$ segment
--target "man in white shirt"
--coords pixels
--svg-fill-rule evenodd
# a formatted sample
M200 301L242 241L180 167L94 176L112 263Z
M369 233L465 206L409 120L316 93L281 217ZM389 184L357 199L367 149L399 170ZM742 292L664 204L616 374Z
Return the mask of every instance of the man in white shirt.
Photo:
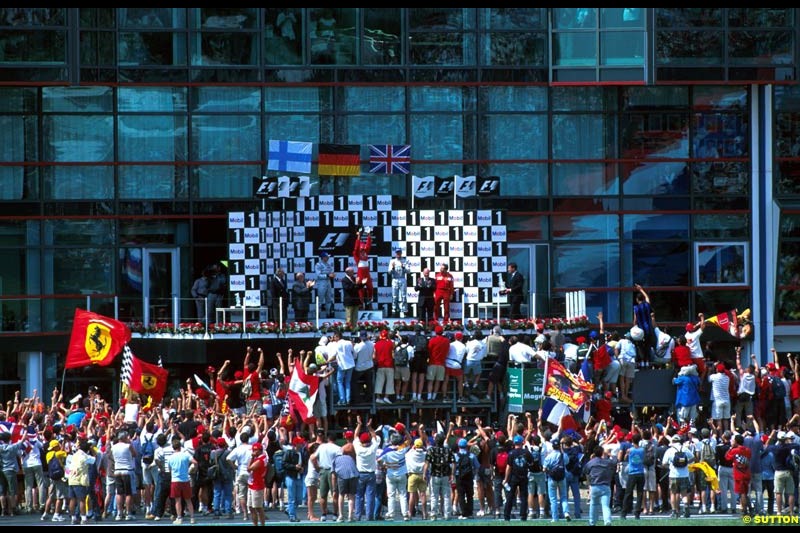
M718 362L715 367L716 372L708 376L708 380L711 384L711 400L712 402L711 413L716 427L722 427L723 431L730 429L731 401L729 389L730 379L725 372L725 366L723 362Z
M333 460L337 455L341 454L341 447L328 440L327 434L318 432L318 437L322 439L322 443L318 447L316 451L310 456L309 460L312 464L319 472L319 481L318 500L321 512L321 520L326 521L328 513L328 496L330 492L333 501L335 501L336 490L331 483L331 476Z
M359 340L353 347L354 351L355 365L352 380L354 389L352 393L354 403L360 403L371 400L374 392L373 388L374 384L374 363L373 359L375 350L374 343L369 337L366 331L361 331L359 335Z
M331 362L335 361L337 366L336 378L338 395L337 398L337 405L342 406L351 404L351 385L353 373L355 366L355 359L353 345L351 340L342 338L341 332L335 331L332 336L332 340L328 345L328 361Z
M457 331L454 337L450 344L450 348L445 363L445 372L446 376L443 388L443 396L447 399L450 379L452 377L456 379L457 392L459 401L464 401L464 375L463 364L467 349L463 341L463 333Z
M508 350L509 356L509 361L516 364L527 364L531 363L536 355L536 351L530 346L521 341L516 335L512 335L509 339L509 346Z
M472 337L466 344L466 350L464 370L464 375L465 387L470 391L468 394L471 401L478 401L478 397L476 393L478 387L478 383L482 372L482 362L486 356L486 346L484 336L480 330L476 330L475 334Z

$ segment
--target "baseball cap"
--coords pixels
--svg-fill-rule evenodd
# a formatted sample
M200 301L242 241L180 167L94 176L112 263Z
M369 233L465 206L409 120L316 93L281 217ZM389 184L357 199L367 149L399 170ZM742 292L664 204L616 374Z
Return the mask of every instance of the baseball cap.
M584 344L586 341L586 337L584 336L579 336L574 340L578 343L576 344Z
M318 255L322 258L330 257L329 256L329 254L327 252L323 251Z
M420 439L416 439L414 442L414 447L417 448L422 448L423 446L423 441Z
M685 328L687 332L693 332L695 327L693 323L687 323L685 327Z
M716 370L719 372L723 372L725 370L725 366L724 363L719 362L716 366Z
M394 249L394 253L402 253L402 249L398 247Z
M301 445L305 443L305 439L304 438L299 436L295 436L292 440L292 445L297 446L297 445Z
M513 443L516 445L523 444L524 440L524 438L520 435L515 435L513 439Z
M243 378L243 372L241 371L236 371L234 374L234 379L238 380Z
M371 442L371 437L370 433L366 432L364 432L360 434L359 439L362 444L367 444Z
M456 332L455 335L455 339L459 341L461 341L463 338L463 333L459 332Z
M495 439L499 439L504 436L504 432L499 430L495 432Z
M354 438L354 432L351 430L347 430L344 434L344 438L349 440Z
M395 431L396 431L399 433L401 433L405 432L406 428L404 424L400 422L398 422L394 427Z
M441 325L437 325L434 329L434 331L437 335L441 335L443 332L444 331L442 326Z
M54 450L56 448L60 446L60 445L59 441L54 439L50 441L48 447L48 451Z
M590 339L595 339L599 336L598 335L597 331L592 330L589 334Z
M613 397L613 392L611 391L606 391L605 396L605 397L607 400L611 400Z
M671 437L671 442L676 443L682 442L681 441L681 436L676 434Z
M263 450L263 447L261 443L257 442L251 446L252 451L257 451L259 452Z
M463 438L460 438L458 442L458 447L461 448L467 448L468 444L467 440Z

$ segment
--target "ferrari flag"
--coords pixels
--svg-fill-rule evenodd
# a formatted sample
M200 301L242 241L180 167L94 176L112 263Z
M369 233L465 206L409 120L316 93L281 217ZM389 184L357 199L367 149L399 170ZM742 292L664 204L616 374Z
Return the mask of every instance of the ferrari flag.
M152 405L156 405L160 402L164 395L166 390L168 377L168 372L165 368L140 360L135 356L127 345L125 344L121 370L121 381L129 388L139 394L150 396Z
M301 364L295 364L289 385L288 396L293 406L305 422L313 418L313 406L317 396L319 385L319 377L306 374Z
M563 403L572 410L576 411L582 407L584 402L591 394L594 390L594 385L573 374L555 359L549 358L546 365L543 390L544 397L554 399Z
M93 365L108 366L131 338L131 333L128 327L120 321L88 311L76 309L65 366L66 369L83 367Z

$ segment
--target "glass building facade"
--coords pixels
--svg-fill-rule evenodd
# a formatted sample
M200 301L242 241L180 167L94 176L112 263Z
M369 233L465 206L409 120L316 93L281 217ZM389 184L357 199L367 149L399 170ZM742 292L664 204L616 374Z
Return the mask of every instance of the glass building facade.
M202 267L227 255L226 213L257 208L251 177L266 175L268 139L351 144L410 144L413 174L499 176L500 197L458 200L463 208L506 210L510 259L521 263L538 316L564 314L566 292L585 289L589 317L601 311L610 326L631 324L633 283L648 287L660 325L676 329L704 314L751 308L755 325L754 352L766 355L771 347L791 352L800 341L800 179L800 114L798 9L784 8L0 8L0 304L2 308L0 386L25 380L31 354L42 354L45 379L69 332L76 305L130 320L142 316L143 297L164 301L163 316L190 315L191 301L171 309L169 297L185 297ZM411 206L411 178L370 175L364 150L359 177L312 176L311 194L371 194L378 189ZM440 208L437 200L417 199L416 208Z

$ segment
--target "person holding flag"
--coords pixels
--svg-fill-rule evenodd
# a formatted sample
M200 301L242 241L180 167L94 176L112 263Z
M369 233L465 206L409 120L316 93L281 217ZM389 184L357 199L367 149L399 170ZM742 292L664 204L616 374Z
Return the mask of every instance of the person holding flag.
M374 290L370 270L370 262L369 255L372 244L372 235L369 227L365 231L360 228L356 233L356 239L353 252L353 256L355 260L357 269L357 279L360 286L360 295L362 308L371 310ZM363 233L366 233L366 237L362 238Z

